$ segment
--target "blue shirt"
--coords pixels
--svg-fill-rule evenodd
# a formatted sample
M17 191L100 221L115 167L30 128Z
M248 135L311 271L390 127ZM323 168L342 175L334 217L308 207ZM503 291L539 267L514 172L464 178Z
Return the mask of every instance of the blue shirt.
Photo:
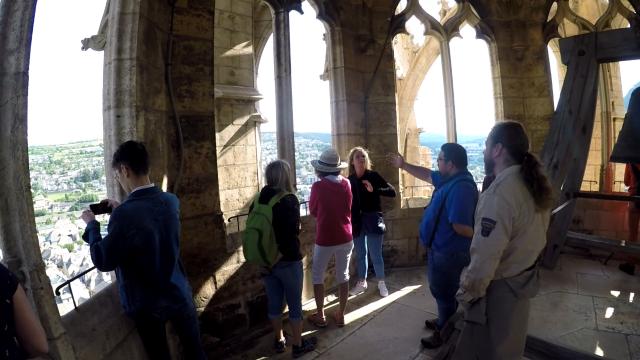
M443 177L437 170L430 173L435 190L430 203L424 211L420 226L420 241L426 246L435 227L435 235L430 248L436 252L445 253L469 252L471 238L461 236L455 232L452 226L453 223L469 226L473 228L475 208L478 200L478 191L472 176L468 171L464 170L450 177ZM443 206L437 225L435 222L439 209Z
M179 218L179 201L175 195L163 192L155 186L133 191L124 202L113 211L108 226L108 235L102 238L99 230L100 224L96 221L89 222L82 237L89 243L92 260L100 271L116 271L122 305L127 314L134 315L142 311L158 315L171 314L193 306L191 290L185 275L179 256L180 223Z

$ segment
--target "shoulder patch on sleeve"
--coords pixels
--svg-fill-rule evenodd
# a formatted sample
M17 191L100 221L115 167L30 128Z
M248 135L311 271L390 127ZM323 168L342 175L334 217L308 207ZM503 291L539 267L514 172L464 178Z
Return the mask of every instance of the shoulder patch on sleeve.
M484 237L488 237L494 229L497 222L491 218L483 217L481 220L481 235Z

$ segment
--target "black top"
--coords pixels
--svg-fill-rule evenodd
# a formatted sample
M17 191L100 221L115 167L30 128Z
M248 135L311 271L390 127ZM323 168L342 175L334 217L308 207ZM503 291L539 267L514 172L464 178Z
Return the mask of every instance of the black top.
M297 261L302 259L300 248L299 234L300 230L300 207L298 199L293 193L285 196L276 203L272 210L273 215L272 219L272 223L278 248L282 256L281 261ZM264 204L268 204L272 197L278 194L279 190L273 188L266 185L260 192L259 203Z
M20 348L17 342L13 308L13 297L17 289L19 283L17 278L4 265L0 264L0 359L21 359L25 357L21 354Z
M380 176L376 171L366 170L361 178L357 178L356 174L352 174L348 178L351 184L353 199L351 212L352 214L352 223L360 223L361 213L372 212L381 212L381 207L380 196L395 197L396 193L395 188ZM367 179L371 184L373 188L373 192L368 192L362 181Z

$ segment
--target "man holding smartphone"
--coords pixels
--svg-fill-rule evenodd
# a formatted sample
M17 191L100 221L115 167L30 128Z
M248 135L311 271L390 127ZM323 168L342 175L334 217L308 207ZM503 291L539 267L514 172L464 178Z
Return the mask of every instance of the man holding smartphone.
M185 359L206 359L201 344L197 317L192 297L192 293L179 257L180 224L179 215L179 201L175 195L164 192L151 183L149 177L149 158L144 144L134 141L127 141L119 146L113 156L112 165L116 180L129 195L123 203L110 199L102 200L112 211L105 238L100 235L100 223L95 220L95 214L87 209L80 215L87 225L82 238L90 245L91 259L100 271L116 271L121 301L125 313L134 320L146 351L151 359L170 359L165 328L167 321L171 322L179 336Z

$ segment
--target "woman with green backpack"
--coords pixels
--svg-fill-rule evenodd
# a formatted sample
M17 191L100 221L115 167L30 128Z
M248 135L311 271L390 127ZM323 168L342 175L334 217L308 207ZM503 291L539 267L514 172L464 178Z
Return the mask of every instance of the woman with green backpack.
M301 335L303 319L301 302L303 283L303 269L299 238L300 220L299 201L295 194L290 175L290 166L285 160L276 160L267 165L265 172L266 185L261 191L252 208L269 203L276 197L277 201L272 207L272 222L273 230L280 255L279 259L272 267L263 267L264 273L263 278L268 300L268 315L274 329L274 349L280 353L286 351L286 341L283 333L282 314L285 298L289 308L289 319L292 335L292 356L296 358L315 349L316 340L314 337L303 339Z

